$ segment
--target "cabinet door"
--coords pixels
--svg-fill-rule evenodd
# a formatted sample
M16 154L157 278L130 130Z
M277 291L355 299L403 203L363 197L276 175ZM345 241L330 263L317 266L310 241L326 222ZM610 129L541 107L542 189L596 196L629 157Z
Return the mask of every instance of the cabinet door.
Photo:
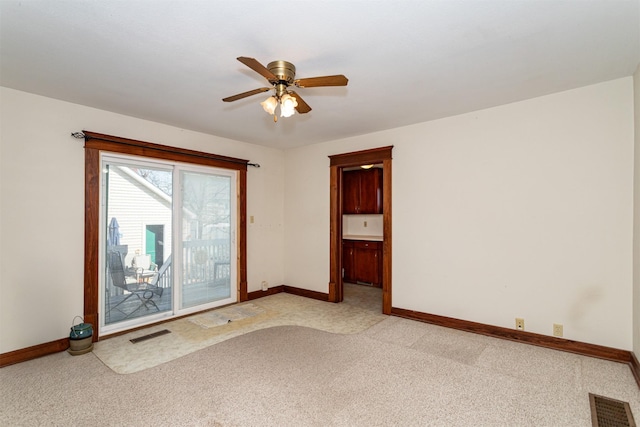
M360 191L359 214L380 214L383 212L382 205L382 169L378 168L371 168L373 169L359 171L360 177Z
M354 244L355 248L354 259L355 277L357 281L373 284L375 286L381 286L380 255L380 246L379 242L374 242L356 241Z
M360 177L357 171L348 171L343 173L342 189L343 207L343 214L355 214L359 213L360 195Z
M354 245L353 241L344 240L343 243L343 257L342 261L343 273L343 281L350 282L352 283L356 281L355 277L354 264Z

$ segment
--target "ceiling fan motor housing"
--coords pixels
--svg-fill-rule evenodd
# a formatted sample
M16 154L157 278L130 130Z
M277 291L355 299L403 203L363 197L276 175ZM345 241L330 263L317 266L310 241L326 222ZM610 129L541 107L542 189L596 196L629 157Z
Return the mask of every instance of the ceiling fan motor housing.
M291 63L286 61L279 60L271 62L267 65L268 70L276 76L279 80L288 82L286 84L292 84L294 80L295 76L296 70L295 66Z

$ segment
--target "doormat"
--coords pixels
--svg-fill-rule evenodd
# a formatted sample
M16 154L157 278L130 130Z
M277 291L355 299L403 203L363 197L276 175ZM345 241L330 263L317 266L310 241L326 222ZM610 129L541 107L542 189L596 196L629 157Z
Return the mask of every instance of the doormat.
M629 403L589 393L589 395L593 427L636 427Z
M265 310L251 303L240 305L236 305L223 308L192 316L187 320L205 329L212 328L220 326L264 313Z

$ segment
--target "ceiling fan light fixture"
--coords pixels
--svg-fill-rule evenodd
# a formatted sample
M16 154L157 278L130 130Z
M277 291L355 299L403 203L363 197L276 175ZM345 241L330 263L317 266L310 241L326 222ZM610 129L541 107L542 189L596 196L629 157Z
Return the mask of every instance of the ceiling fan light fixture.
M275 111L276 108L278 103L276 98L273 96L271 96L264 101L259 104L263 107L264 111L271 115L274 115Z
M280 99L280 103L281 117L291 117L295 113L295 109L298 105L297 100L289 94L284 94Z

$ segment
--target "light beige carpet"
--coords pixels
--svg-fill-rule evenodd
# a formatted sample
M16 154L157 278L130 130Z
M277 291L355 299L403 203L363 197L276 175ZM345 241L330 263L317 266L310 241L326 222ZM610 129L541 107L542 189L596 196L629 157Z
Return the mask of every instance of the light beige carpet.
M95 343L93 353L108 367L120 374L129 374L162 364L212 345L253 331L276 326L304 326L338 334L351 334L363 331L387 317L381 314L381 291L352 285L345 289L345 303L334 304L283 293L278 294L200 314L147 328ZM163 330L168 329L171 333L134 344L129 340ZM366 299L374 299L373 309L371 302ZM379 308L375 305L379 301Z
M354 334L336 334L298 326L279 326L250 332L141 372L121 376L99 362L93 353L75 357L63 352L0 369L0 426L121 426L310 427L341 426L544 427L591 427L588 392L630 402L636 422L640 413L640 392L627 365L457 331L391 316L362 332Z

